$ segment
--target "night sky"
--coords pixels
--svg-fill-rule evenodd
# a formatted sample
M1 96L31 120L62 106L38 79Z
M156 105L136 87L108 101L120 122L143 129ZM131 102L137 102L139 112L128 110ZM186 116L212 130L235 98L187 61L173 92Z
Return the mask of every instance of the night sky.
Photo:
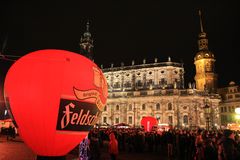
M103 64L104 68L109 67L111 63L118 67L122 61L126 65L130 65L132 60L137 64L141 64L145 57L148 64L153 62L155 57L162 61L166 61L169 55L173 61L179 62L183 62L185 67L185 84L194 81L195 69L193 58L198 50L197 45L198 35L200 31L198 9L202 10L204 29L207 34L209 41L209 49L215 54L216 60L216 71L219 76L219 87L226 86L232 80L239 84L240 80L240 62L238 56L239 52L240 20L239 8L237 4L237 0L227 1L212 0L204 1L173 1L151 0L142 1L134 0L114 0L110 1L100 0L93 1L71 0L45 2L41 1L31 1L1 0L0 5L0 48L3 53L9 55L23 55L33 51L50 48L67 50L79 53L80 48L79 45L80 38L86 28L86 21L90 20L90 31L94 39L94 60L99 66ZM5 60L0 60L1 90L5 74L8 68L13 63Z

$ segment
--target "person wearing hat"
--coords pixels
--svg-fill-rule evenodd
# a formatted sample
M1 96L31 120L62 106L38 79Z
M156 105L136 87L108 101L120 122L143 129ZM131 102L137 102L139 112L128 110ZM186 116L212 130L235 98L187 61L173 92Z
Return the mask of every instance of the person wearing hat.
M228 129L227 129L225 130L224 131L224 137L225 137L222 144L223 146L223 154L224 160L239 160L240 158L240 154L238 150L237 149L237 144L234 138L234 136L235 136L233 131Z

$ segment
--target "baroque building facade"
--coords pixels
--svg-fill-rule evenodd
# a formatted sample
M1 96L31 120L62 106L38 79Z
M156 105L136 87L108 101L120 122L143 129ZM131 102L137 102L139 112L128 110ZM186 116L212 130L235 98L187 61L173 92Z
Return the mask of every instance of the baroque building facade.
M104 124L105 123L113 125L120 123L126 123L133 126L140 126L141 120L144 116L155 116L159 123L169 124L170 125L180 127L206 127L206 118L205 107L207 103L210 107L209 120L209 126L218 126L219 122L218 107L220 99L219 95L214 93L208 93L204 91L198 90L193 85L189 85L189 88L185 89L184 86L184 80L183 76L184 72L183 64L169 61L165 62L155 62L156 63L127 66L114 67L103 69L103 71L108 83L108 89L109 93L108 102L102 114L102 118L100 123Z
M221 125L227 126L226 125L229 123L236 123L237 121L235 112L235 108L239 108L240 106L240 86L235 83L236 82L231 81L228 86L221 88L218 89L218 93L220 94L222 100L219 106L220 115L220 119Z
M172 62L170 56L166 62L158 62L158 58L155 58L154 63L146 63L145 58L142 64L136 65L132 60L132 65L126 66L122 63L120 67L114 67L112 63L110 68L102 68L108 84L108 100L98 124L108 124L113 125L121 123L126 123L132 126L141 126L141 119L145 116L153 116L162 124L168 124L177 127L219 127L220 122L219 115L219 108L220 96L216 92L216 85L217 77L214 68L215 57L213 53L208 50L208 40L202 26L201 14L199 14L201 30L198 41L199 47L199 51L195 54L194 63L196 67L196 72L195 79L196 83L189 84L188 88L184 88L184 68L182 63ZM93 48L91 37L91 34L84 34L88 36L89 42ZM82 41L82 39L80 45L82 49L85 49ZM88 26L86 32L89 33Z

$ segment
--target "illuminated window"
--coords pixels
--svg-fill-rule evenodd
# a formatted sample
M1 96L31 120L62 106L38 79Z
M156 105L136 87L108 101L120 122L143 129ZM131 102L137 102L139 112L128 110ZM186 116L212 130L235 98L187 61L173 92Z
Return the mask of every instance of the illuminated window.
M186 124L188 124L188 116L186 115L184 115L183 119L183 123Z
M119 118L115 118L115 123L118 124L119 122Z
M211 72L212 70L211 63L207 62L206 65L206 71Z
M129 104L129 111L132 111L132 104Z
M132 124L132 116L129 116L128 119L128 123L131 124Z

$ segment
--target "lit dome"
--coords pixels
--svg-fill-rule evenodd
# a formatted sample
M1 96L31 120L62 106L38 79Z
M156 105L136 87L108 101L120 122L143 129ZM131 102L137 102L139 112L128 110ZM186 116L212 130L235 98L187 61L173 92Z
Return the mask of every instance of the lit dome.
M195 57L194 60L197 60L205 58L214 58L214 54L211 52L207 50L202 50L198 52Z

